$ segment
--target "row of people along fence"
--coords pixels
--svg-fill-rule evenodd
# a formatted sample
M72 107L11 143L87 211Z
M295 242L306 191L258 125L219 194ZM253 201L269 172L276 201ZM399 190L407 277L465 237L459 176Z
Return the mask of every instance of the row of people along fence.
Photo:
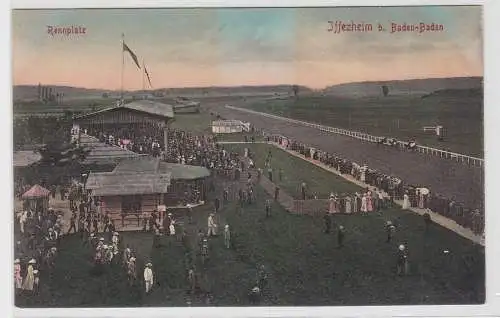
M452 220L463 227L471 230L477 235L482 235L484 232L485 217L483 207L477 208L472 208L436 193L431 192L424 195L419 195L418 190L424 187L409 184L394 176L386 175L376 170L365 166L361 166L351 161L308 146L307 145L286 137L278 135L266 135L266 141L278 144L279 146L297 153L307 159L312 159L317 160L342 174L350 176L371 186L381 189L388 194L391 200L403 200L404 194L408 195L411 207L426 209Z

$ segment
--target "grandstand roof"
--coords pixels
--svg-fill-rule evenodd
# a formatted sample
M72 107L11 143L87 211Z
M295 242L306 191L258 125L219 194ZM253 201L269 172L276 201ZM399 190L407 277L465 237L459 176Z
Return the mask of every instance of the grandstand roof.
M137 100L129 103L123 104L119 106L114 106L103 109L98 111L85 114L75 117L75 119L80 119L89 117L98 114L105 112L112 111L120 109L126 109L133 110L145 113L152 115L157 116L168 118L174 118L174 108L172 105L161 103L155 101L149 100Z
M145 157L135 158L122 160L115 168L112 172L94 173L90 173L86 183L86 188L92 190L96 196L125 195L138 195L160 193L167 193L168 187L172 180L193 180L203 178L209 176L210 172L206 168L202 167L161 162L156 158Z

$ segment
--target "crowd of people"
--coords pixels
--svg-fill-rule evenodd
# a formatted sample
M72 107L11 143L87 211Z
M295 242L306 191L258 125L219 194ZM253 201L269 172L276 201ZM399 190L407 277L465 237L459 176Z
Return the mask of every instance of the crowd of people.
M40 282L40 271L50 271L53 267L56 259L59 243L62 236L63 219L60 211L40 206L34 208L30 206L26 206L16 214L17 222L15 222L15 234L16 242L14 252L14 279L16 292L38 293Z
M435 193L431 193L425 186L419 186L413 185L403 182L400 178L382 173L365 165L361 165L344 158L316 149L305 144L283 136L275 135L271 135L266 137L268 141L274 142L285 148L301 154L306 158L317 160L324 164L333 168L342 174L349 175L360 181L383 191L388 195L391 200L403 200L403 208L413 208L428 209L453 220L462 226L470 229L477 235L483 234L484 230L484 210L480 209L471 209L451 199Z

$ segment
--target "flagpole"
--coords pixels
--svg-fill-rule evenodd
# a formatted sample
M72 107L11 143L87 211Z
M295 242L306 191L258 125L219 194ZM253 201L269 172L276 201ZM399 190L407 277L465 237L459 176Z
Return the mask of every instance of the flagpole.
M145 87L145 63L143 58L142 64L143 68L141 73L142 75L142 89L144 93Z
M125 65L124 50L124 33L122 33L122 45L121 49L122 59L121 74L121 78L120 97L120 102L123 103L124 97L124 69Z

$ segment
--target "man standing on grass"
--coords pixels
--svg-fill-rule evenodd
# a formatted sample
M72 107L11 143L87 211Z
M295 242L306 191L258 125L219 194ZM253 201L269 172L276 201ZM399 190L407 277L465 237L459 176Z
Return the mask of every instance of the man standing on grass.
M271 182L273 182L273 170L270 166L268 169L268 177Z
M216 236L216 225L214 215L215 214L211 213L208 218L208 234L206 234L210 237L211 236Z
M153 273L151 267L152 267L152 263L147 263L145 269L144 268L144 273L145 291L148 295L151 290L153 285L154 279Z
M214 202L214 206L215 212L216 213L219 211L220 207L220 202L219 198L215 198Z
M337 238L338 248L340 248L344 246L343 241L344 243L345 231L345 230L343 226L341 224L338 229Z
M306 183L304 182L302 182L301 187L301 194L302 200L306 200Z
M259 287L261 292L263 292L265 287L267 286L267 280L268 276L264 265L261 265L259 269L257 277L258 287Z
M389 243L391 242L393 235L395 231L395 227L392 223L391 221L387 221L386 224L386 228L387 238L386 242Z
M230 247L231 235L230 231L229 226L228 224L225 225L224 234L224 244L227 249L231 248Z
M279 186L277 186L275 187L274 196L274 200L276 200L276 202L279 198L279 194L280 190Z
M404 244L400 244L402 245L399 245L398 255L397 266L397 274L400 275L406 275L408 271L408 257L406 247Z
M268 198L265 203L265 207L266 217L267 218L271 216L271 202Z
M68 231L67 234L71 234L70 233L72 229L75 234L77 232L76 227L76 218L75 214L72 214L72 215L70 219L70 226Z
M226 204L228 203L228 198L229 192L227 187L225 187L223 193L223 203Z

